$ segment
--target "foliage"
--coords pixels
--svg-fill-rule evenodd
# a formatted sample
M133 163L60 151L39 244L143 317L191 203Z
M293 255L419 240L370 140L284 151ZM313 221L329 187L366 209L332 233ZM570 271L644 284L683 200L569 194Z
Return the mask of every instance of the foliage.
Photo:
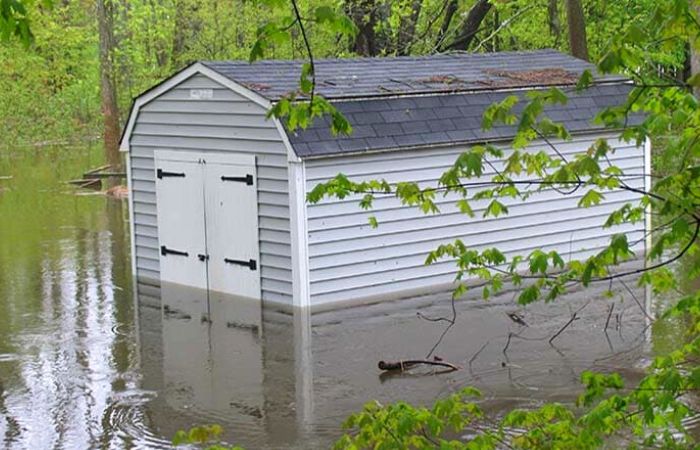
M8 0L0 2L0 129L4 138L0 148L54 142L91 140L101 135L100 116L98 44L93 1L78 0L56 3L50 0ZM223 4L217 0L166 0L161 2L112 0L115 12L114 33L117 43L114 64L122 123L133 98L159 81L196 60L279 58L308 59L307 47L289 0L235 1ZM413 54L434 53L441 43L455 37L461 17L473 6L474 0L456 2L457 9L444 34L441 29L449 9L446 0L385 0L373 3L378 16L374 31L381 46L379 53L389 55L407 51ZM566 40L553 35L547 27L547 0L511 0L494 2L493 10L478 32L470 51L518 50L551 47L567 50ZM304 22L307 41L315 57L352 55L354 35L364 19L344 15L358 4L355 0L329 2L322 0L299 0L299 16ZM607 45L627 24L640 17L648 17L657 3L653 0L626 0L622 1L586 0L584 4L588 22L591 54L599 57ZM309 98L314 75L312 66L300 82L300 90L288 96L289 103L279 102L276 114L290 119L290 128L307 126L310 120L322 114L332 114L332 129L338 133L350 133L350 125L319 97ZM677 39L664 48L647 48L647 56L670 73L682 72L686 58L685 45ZM418 2L420 6L413 33L405 37L405 24ZM660 29L645 34L643 41L654 42ZM408 49L399 48L399 41L408 40ZM565 34L566 22L560 9L562 30ZM295 108L305 101L314 104L305 108Z
M237 446L226 446L216 442L219 440L223 430L219 425L204 425L202 426L194 427L187 431L181 430L177 432L172 441L173 445L177 446L189 444L200 445L205 445L204 450L242 450L242 448Z
M60 21L34 10L31 19L34 26L33 44L29 50L21 43L12 41L0 46L0 133L4 137L0 147L39 145L55 141L70 141L77 137L90 138L96 135L96 128L99 121L99 84L97 74L96 36L86 32L86 28L91 27L93 18L83 2L77 2L62 6L56 6L50 13L71 20Z

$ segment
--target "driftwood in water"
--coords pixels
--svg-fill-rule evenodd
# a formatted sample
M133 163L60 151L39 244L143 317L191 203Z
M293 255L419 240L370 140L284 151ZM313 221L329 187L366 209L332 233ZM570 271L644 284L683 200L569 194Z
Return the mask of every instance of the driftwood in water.
M454 370L458 370L459 367L448 362L433 360L402 360L394 362L378 361L378 369L385 371L404 371L419 365L426 365L444 367Z

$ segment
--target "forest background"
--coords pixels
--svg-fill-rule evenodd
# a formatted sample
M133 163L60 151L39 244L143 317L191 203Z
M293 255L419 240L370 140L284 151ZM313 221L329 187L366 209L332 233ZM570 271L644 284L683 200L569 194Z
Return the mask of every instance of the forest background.
M104 142L106 161L118 164L117 141L133 97L196 60L248 59L252 47L269 22L282 22L292 14L290 2L235 0L72 0L59 1L3 0L0 6L0 20L14 20L14 24L4 26L0 54L0 150ZM302 15L312 19L322 6L347 15L357 28L354 36L340 35L310 19L305 25L316 57L330 57L418 55L459 51L482 52L555 48L595 62L610 40L636 18L650 15L657 3L653 0L336 0L306 0L299 3ZM688 46L679 43L674 50L652 55L660 70L684 80L691 67L692 56ZM292 39L267 39L266 58L306 58L303 40L296 28L289 30Z

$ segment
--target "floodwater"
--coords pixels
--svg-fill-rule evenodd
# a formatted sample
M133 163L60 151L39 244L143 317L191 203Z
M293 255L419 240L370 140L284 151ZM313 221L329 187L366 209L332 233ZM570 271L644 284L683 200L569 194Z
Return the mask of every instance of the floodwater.
M127 202L96 195L77 195L62 182L99 163L98 152L87 149L20 151L0 159L0 183L0 447L9 449L168 448L175 431L197 425L216 423L225 427L225 441L249 448L326 448L342 433L342 420L369 400L428 403L470 384L484 391L483 407L496 417L515 407L533 407L546 401L572 402L580 391L579 378L581 370L619 371L631 381L639 377L651 354L661 352L680 339L681 327L662 322L649 329L642 308L649 299L629 279L626 287L614 284L616 295L609 299L602 294L608 286L574 293L552 305L537 305L520 310L527 327L516 324L505 314L516 310L511 291L487 302L470 297L457 301L457 321L435 353L464 369L448 374L435 374L428 370L395 376L382 376L376 367L377 361L424 358L444 330L445 323L425 320L451 314L449 293L308 316L293 316L271 309L260 310L236 299L207 297L204 293L173 287L135 286L130 278ZM584 304L575 321L550 345L548 341ZM615 304L606 333L604 329L611 302Z

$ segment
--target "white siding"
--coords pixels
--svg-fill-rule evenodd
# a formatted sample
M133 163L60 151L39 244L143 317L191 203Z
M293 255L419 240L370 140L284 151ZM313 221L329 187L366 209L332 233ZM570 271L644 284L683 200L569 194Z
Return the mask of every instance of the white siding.
M506 200L510 212L508 216L483 220L480 216L488 202L474 202L473 206L477 217L471 220L454 207L455 196L438 199L442 214L426 215L411 207L403 207L397 199L387 196L375 199L373 210L363 211L358 205L356 197L339 200L325 200L318 204L307 206L309 245L310 288L312 305L394 293L453 282L456 270L453 261L445 261L428 266L424 264L427 253L438 245L458 238L477 250L497 246L510 257L519 254L526 255L535 248L555 249L568 258L582 258L605 246L613 233L628 232L631 241L640 240L634 250L640 251L644 249L643 224L603 230L601 226L610 212L639 196L626 191L607 192L603 204L589 209L576 208L584 190L568 196L549 190L530 197L526 202ZM342 173L355 180L382 178L388 181L418 181L435 185L437 178L454 163L456 157L465 148L451 148L340 157L306 161L306 186L309 191L317 184ZM644 149L611 140L616 150L610 162L623 168L628 173L641 175L628 181L629 186L644 188ZM579 137L572 142L558 143L557 148L570 157L589 148L595 138ZM368 217L372 215L378 219L380 227L373 229L368 225ZM545 144L532 145L534 151L549 150ZM501 163L492 161L497 169Z
M159 280L158 237L156 214L155 177L153 150L191 150L200 151L254 153L257 159L259 224L260 228L261 278L263 299L290 304L292 292L288 186L286 149L273 122L266 119L265 109L203 75L197 74L143 106L140 111L130 141L130 157L132 173L136 270L139 279ZM212 98L204 100L190 99L189 89L212 89Z

